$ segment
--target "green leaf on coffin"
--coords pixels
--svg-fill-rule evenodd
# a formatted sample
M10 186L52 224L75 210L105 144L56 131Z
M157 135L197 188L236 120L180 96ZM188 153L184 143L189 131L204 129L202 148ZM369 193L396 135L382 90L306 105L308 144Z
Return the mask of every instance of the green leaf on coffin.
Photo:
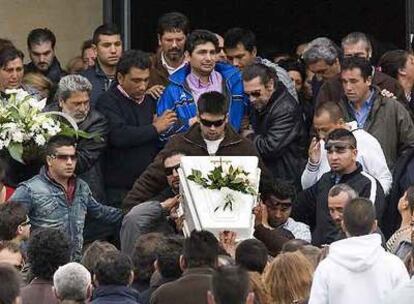
M14 142L9 144L8 149L9 152L11 157L17 161L23 164L24 164L24 162L22 158L23 152L23 147L22 143L16 143Z

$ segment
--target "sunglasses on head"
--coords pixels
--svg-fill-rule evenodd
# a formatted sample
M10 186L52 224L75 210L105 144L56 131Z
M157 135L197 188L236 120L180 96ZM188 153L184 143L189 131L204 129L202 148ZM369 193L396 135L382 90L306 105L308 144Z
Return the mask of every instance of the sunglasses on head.
M53 154L49 156L51 157L58 160L62 161L66 161L70 159L72 161L76 161L77 159L77 155L75 154Z
M180 164L175 165L177 166L169 167L165 167L164 169L166 176L173 175L174 170L176 171L180 168Z
M213 126L218 127L222 126L225 121L225 118L224 118L220 120L213 121L207 120L200 118L199 120L201 124L207 127L211 127Z
M325 143L325 149L328 153L337 152L343 152L348 149L355 149L355 147L351 144L347 143L335 142L329 142Z

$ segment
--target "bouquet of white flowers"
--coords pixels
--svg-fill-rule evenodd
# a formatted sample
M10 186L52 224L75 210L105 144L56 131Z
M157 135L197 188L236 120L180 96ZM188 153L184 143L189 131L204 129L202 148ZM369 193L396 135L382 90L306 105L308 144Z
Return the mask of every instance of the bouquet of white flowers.
M15 89L13 90L6 90L7 99L0 100L0 150L6 149L12 158L21 163L25 163L23 155L31 154L35 151L39 151L45 144L49 138L60 133L65 133L69 135L68 127L52 116L59 115L65 117L71 125L73 131L78 132L77 124L69 116L59 112L41 113L46 104L46 99L39 101L22 89Z

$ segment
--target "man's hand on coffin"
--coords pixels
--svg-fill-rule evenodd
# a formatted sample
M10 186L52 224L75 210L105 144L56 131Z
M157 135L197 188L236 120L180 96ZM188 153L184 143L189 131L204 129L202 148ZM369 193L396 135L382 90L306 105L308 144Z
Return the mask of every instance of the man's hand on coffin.
M221 246L230 256L234 258L235 256L236 245L236 241L237 233L232 231L224 230L219 233L219 241Z
M164 201L160 203L162 208L170 212L171 212L171 210L179 204L179 201L180 195L176 195L176 196L169 198Z
M172 208L170 212L170 219L172 219L174 221L176 228L177 231L181 231L183 228L184 215L179 216L177 210L178 206L176 206Z

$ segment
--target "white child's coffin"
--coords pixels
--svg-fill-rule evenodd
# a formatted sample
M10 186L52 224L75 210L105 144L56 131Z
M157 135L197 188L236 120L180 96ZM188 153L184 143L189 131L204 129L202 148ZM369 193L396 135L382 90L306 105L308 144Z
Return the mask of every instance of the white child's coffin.
M181 158L181 165L179 170L180 182L180 189L183 199L180 209L184 214L184 226L183 228L185 235L189 235L192 230L208 230L218 237L220 231L226 230L230 230L237 233L237 240L241 240L253 237L254 221L254 217L252 213L253 208L257 202L257 196L235 191L225 188L218 190L207 189L196 183L187 179L188 176L192 174L192 169L200 170L206 178L208 173L216 167L221 165L226 173L230 164L234 168L239 167L249 173L248 177L257 194L260 177L260 170L258 167L258 158L253 156L238 156L218 157L212 156L200 157L185 156ZM225 199L229 194L234 200L231 211L228 207L224 210Z

